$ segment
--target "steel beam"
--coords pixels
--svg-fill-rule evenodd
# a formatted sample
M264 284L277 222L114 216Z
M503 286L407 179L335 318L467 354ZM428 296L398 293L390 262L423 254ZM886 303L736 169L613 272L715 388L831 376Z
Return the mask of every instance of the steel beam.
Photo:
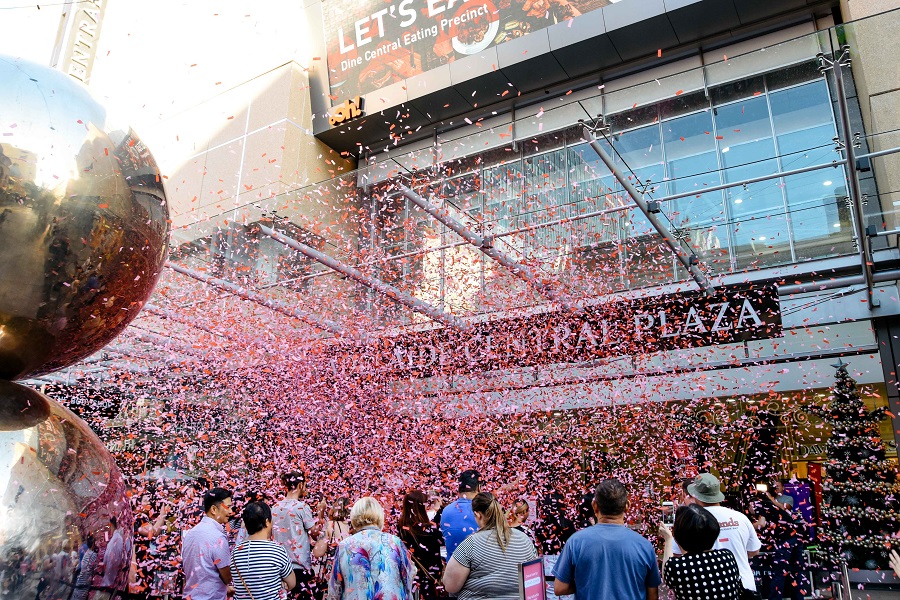
M191 322L170 310L149 303L144 305L143 311L158 317L176 322L205 332L219 337L223 337L232 341L238 341L228 335L217 331L203 325Z
M866 279L865 275L851 275L847 276L813 281L805 283L778 286L778 293L783 296L786 295L804 293L864 284L866 283ZM872 283L894 282L900 279L900 268L872 273Z
M600 145L589 128L585 126L583 130L583 137L602 160L613 175L618 180L637 206L662 237L679 261L690 274L702 291L711 296L715 291L714 287L699 267L699 260L695 253L689 254L682 248L668 228L656 214L650 211L648 204L641 193L637 191L628 179L615 164L613 160Z
M210 286L230 293L241 298L258 304L279 313L302 321L318 329L328 331L337 335L346 335L344 329L339 325L329 320L319 318L307 312L297 308L293 308L268 298L262 295L222 279L216 278L168 261L165 265L170 269L204 283Z
M850 65L849 46L842 46L836 58L828 59L822 54L817 55L820 70L823 74L829 70L833 71L835 83L835 92L838 108L846 167L848 171L850 199L853 207L855 232L857 239L858 251L865 281L870 309L874 308L872 269L872 263L869 250L869 239L865 232L865 220L862 201L862 193L856 166L856 155L848 103L843 80L843 68Z
M283 245L290 248L359 283L413 310L447 326L464 330L470 328L467 324L458 318L439 309L393 286L341 262L309 246L275 231L271 228L258 223L258 226L263 233Z
M570 308L570 304L554 289L541 280L532 268L519 262L493 246L493 238L478 235L466 227L463 223L452 216L444 209L439 208L404 185L399 185L399 190L405 197L462 237L467 242L477 248L488 257L499 263L507 269L515 276L529 284L541 294L565 308Z

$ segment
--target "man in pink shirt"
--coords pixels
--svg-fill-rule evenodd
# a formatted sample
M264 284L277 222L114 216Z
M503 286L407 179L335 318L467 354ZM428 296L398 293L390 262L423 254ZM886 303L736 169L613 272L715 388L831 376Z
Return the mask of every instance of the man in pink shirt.
M214 488L204 493L204 516L196 526L186 531L183 536L182 563L185 576L184 599L189 600L225 600L232 582L230 569L231 553L224 526L232 515L232 493L222 488Z

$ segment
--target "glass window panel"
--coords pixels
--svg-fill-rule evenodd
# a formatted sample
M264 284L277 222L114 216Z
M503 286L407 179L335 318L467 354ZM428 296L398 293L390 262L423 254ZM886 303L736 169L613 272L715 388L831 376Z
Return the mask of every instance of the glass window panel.
M822 80L769 94L775 132L784 169L792 169L827 162L834 158L833 147L833 139L836 130L826 83Z
M809 61L773 72L766 75L766 83L769 90L772 91L795 85L801 83L814 80L822 80L822 76L815 61Z
M753 267L788 262L792 259L780 178L761 182L727 190L725 196L732 219L733 250L738 267ZM767 101L764 95L751 97L716 108L715 117L721 150L720 154L726 182L732 182L777 173L779 169Z
M665 178L665 167L663 161L659 122L613 135L612 141L615 151L614 160L633 184L640 190L643 184L660 186ZM628 233L629 237L656 235L656 231L641 212L632 210L628 212L630 229ZM653 192L659 190L651 186L648 191ZM616 182L616 191L621 190L621 186Z
M742 99L758 96L765 93L765 81L763 76L758 76L747 79L736 81L710 90L711 99L714 106L722 105Z
M843 199L847 194L844 168L815 171L786 178L785 186L794 247L798 259L809 259L852 252L850 213ZM834 158L833 141L836 129L827 86L823 79L778 91L770 95L773 121L783 169L788 170L828 162Z
M483 169L482 190L484 198L484 217L486 221L486 227L496 233L510 230L512 226L512 219L518 213L523 191L524 181L523 167L521 159Z
M696 192L697 195L672 201L665 207L667 215L677 227L686 227L725 220L722 193L718 192L703 194L704 188L721 184L711 114L706 111L662 122L663 136L665 147L668 192L672 194Z
M795 249L798 260L809 259L853 253L852 243L853 229L850 210L846 200L848 194L845 180L843 167L837 170L816 171L791 177L785 179L787 195L790 211L791 227Z
M625 276L630 288L661 285L671 283L675 277L675 264L676 260L671 250L661 239L658 235L633 237L626 242Z
M702 110L709 110L709 100L705 92L701 91L693 93L680 95L659 104L659 114L661 119L665 120Z

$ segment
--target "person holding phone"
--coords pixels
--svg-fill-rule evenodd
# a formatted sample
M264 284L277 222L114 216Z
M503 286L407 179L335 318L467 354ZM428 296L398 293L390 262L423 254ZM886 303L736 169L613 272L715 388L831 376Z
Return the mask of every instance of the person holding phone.
M689 600L697 598L708 600L740 600L743 587L738 565L733 553L723 548L713 550L721 531L720 524L710 511L696 504L680 506L674 514L674 525L671 530L664 522L659 529L659 534L665 541L663 560L663 579L668 587L674 592L676 600ZM674 540L684 553L684 556L673 557Z

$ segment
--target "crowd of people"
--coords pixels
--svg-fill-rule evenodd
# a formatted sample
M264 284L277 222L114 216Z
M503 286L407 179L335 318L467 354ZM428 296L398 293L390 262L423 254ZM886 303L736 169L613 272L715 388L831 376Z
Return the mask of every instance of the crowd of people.
M464 600L513 600L520 597L520 566L541 556L550 557L548 573L554 594L578 600L600 598L657 599L662 588L676 600L702 599L802 598L812 592L795 549L801 544L792 496L782 493L758 495L749 515L725 506L719 480L708 472L681 483L671 526L662 521L651 540L635 531L626 518L631 507L630 489L617 478L603 479L587 497L591 518L579 524L564 516L561 496L551 493L536 501L517 497L502 507L503 490L487 491L478 471L468 469L458 476L458 497L447 503L420 490L406 492L395 515L386 515L384 503L369 495L352 502L345 497L314 502L308 493L305 473L294 471L281 475L283 492L277 500L260 494L245 497L237 515L232 492L217 486L202 493L202 516L184 533L180 551L183 597L188 600L275 600L286 596L296 600L395 600L455 597ZM152 524L141 524L138 533L154 541L164 535L164 514ZM791 525L797 545L779 539ZM758 564L762 552L768 562Z

